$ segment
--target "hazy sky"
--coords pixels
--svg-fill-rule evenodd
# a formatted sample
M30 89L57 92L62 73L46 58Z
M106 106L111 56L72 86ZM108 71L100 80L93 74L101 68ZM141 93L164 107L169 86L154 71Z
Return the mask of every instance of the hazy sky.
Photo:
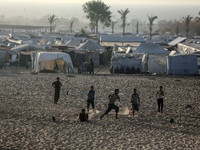
M200 9L200 0L103 0L107 5L111 6L110 10L112 11L113 15L113 19L115 20L119 18L119 15L116 10L129 8L130 12L127 16L129 20L134 19L146 20L148 15L157 15L159 20L168 19L166 20L173 19L179 19L187 15L190 15L196 17ZM83 12L82 5L89 0L0 0L0 14L4 14L7 18L15 16L19 16L39 18L46 15L55 13L59 17L68 17L69 19L72 17L76 17L82 21L86 21L85 15Z
M171 4L169 5L180 4L191 5L191 4L195 5L198 4L199 6L200 2L199 0L138 0L140 1L136 0L104 0L102 1L108 4L120 4L118 3L122 4L126 3L127 4ZM22 2L26 2L28 1L30 3L47 3L45 2L52 3L83 3L89 1L87 0L0 0L1 2L8 3L12 2L17 3Z

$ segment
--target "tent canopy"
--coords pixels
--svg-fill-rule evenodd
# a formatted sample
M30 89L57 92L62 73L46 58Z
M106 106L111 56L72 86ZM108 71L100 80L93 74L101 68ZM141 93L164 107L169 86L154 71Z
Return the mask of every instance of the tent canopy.
M165 54L163 55L169 55L170 52L161 47L159 44L155 43L141 43L137 49L136 49L135 53L141 53L150 54L161 55Z
M71 39L64 45L73 47L80 46L80 44L79 44L77 39L75 38L73 38Z
M77 48L78 49L86 49L90 51L96 51L97 49L100 50L105 50L105 48L100 45L93 40L89 40L91 39L88 40Z

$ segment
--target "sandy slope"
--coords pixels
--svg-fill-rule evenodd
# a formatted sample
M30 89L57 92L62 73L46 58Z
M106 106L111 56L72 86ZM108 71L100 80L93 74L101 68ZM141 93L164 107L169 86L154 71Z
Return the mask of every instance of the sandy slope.
M63 74L40 74L36 75L25 73L17 73L8 72L0 74L0 129L0 148L11 149L77 149L132 149L188 149L200 149L200 77L150 76L137 75L123 76L108 76L98 75L94 76L88 75L75 75L75 77L67 77ZM94 85L96 93L96 98L95 102L97 113L92 115L92 119L86 123L77 122L76 119L81 109L86 107L86 95L91 85ZM107 106L107 95L111 93L115 88L119 88L120 92L121 102L115 102L120 108L119 120L114 120L114 111L104 117L101 122L99 119L100 114L104 112ZM140 112L137 112L134 119L129 111L131 107L130 102L130 98L133 88L137 88L139 95L140 93L141 103ZM164 90L166 95L164 101L164 114L157 113L155 94L161 84L164 86ZM57 76L59 76L63 85L61 92L61 97L57 106L53 104L53 97L54 91L51 85ZM193 109L184 109L187 104L191 105ZM174 117L175 123L171 124L169 120ZM52 122L52 116L56 116L56 122ZM69 95L66 95L67 91L69 91Z

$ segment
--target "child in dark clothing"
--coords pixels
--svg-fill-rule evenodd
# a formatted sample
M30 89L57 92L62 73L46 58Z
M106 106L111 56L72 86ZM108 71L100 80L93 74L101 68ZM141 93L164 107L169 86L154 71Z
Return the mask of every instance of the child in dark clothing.
M91 89L88 94L87 105L87 111L89 114L89 109L90 103L92 106L92 108L95 113L94 108L94 103L95 95L94 86L91 86Z
M89 114L85 113L85 109L82 109L82 111L79 115L79 119L77 119L81 122L88 121L88 115Z

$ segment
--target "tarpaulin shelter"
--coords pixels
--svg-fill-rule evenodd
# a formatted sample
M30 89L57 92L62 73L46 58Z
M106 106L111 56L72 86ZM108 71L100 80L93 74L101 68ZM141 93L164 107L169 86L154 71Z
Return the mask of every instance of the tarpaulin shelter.
M55 68L59 70L59 71L63 71L63 68L67 69L69 72L73 73L74 71L74 69L72 61L69 55L70 54L59 52L37 52L32 54L32 68L34 72L38 72L42 70L54 70Z
M168 56L167 61L167 74L178 75L198 75L199 73L198 65L197 60L197 56L195 55L176 55L174 56Z

